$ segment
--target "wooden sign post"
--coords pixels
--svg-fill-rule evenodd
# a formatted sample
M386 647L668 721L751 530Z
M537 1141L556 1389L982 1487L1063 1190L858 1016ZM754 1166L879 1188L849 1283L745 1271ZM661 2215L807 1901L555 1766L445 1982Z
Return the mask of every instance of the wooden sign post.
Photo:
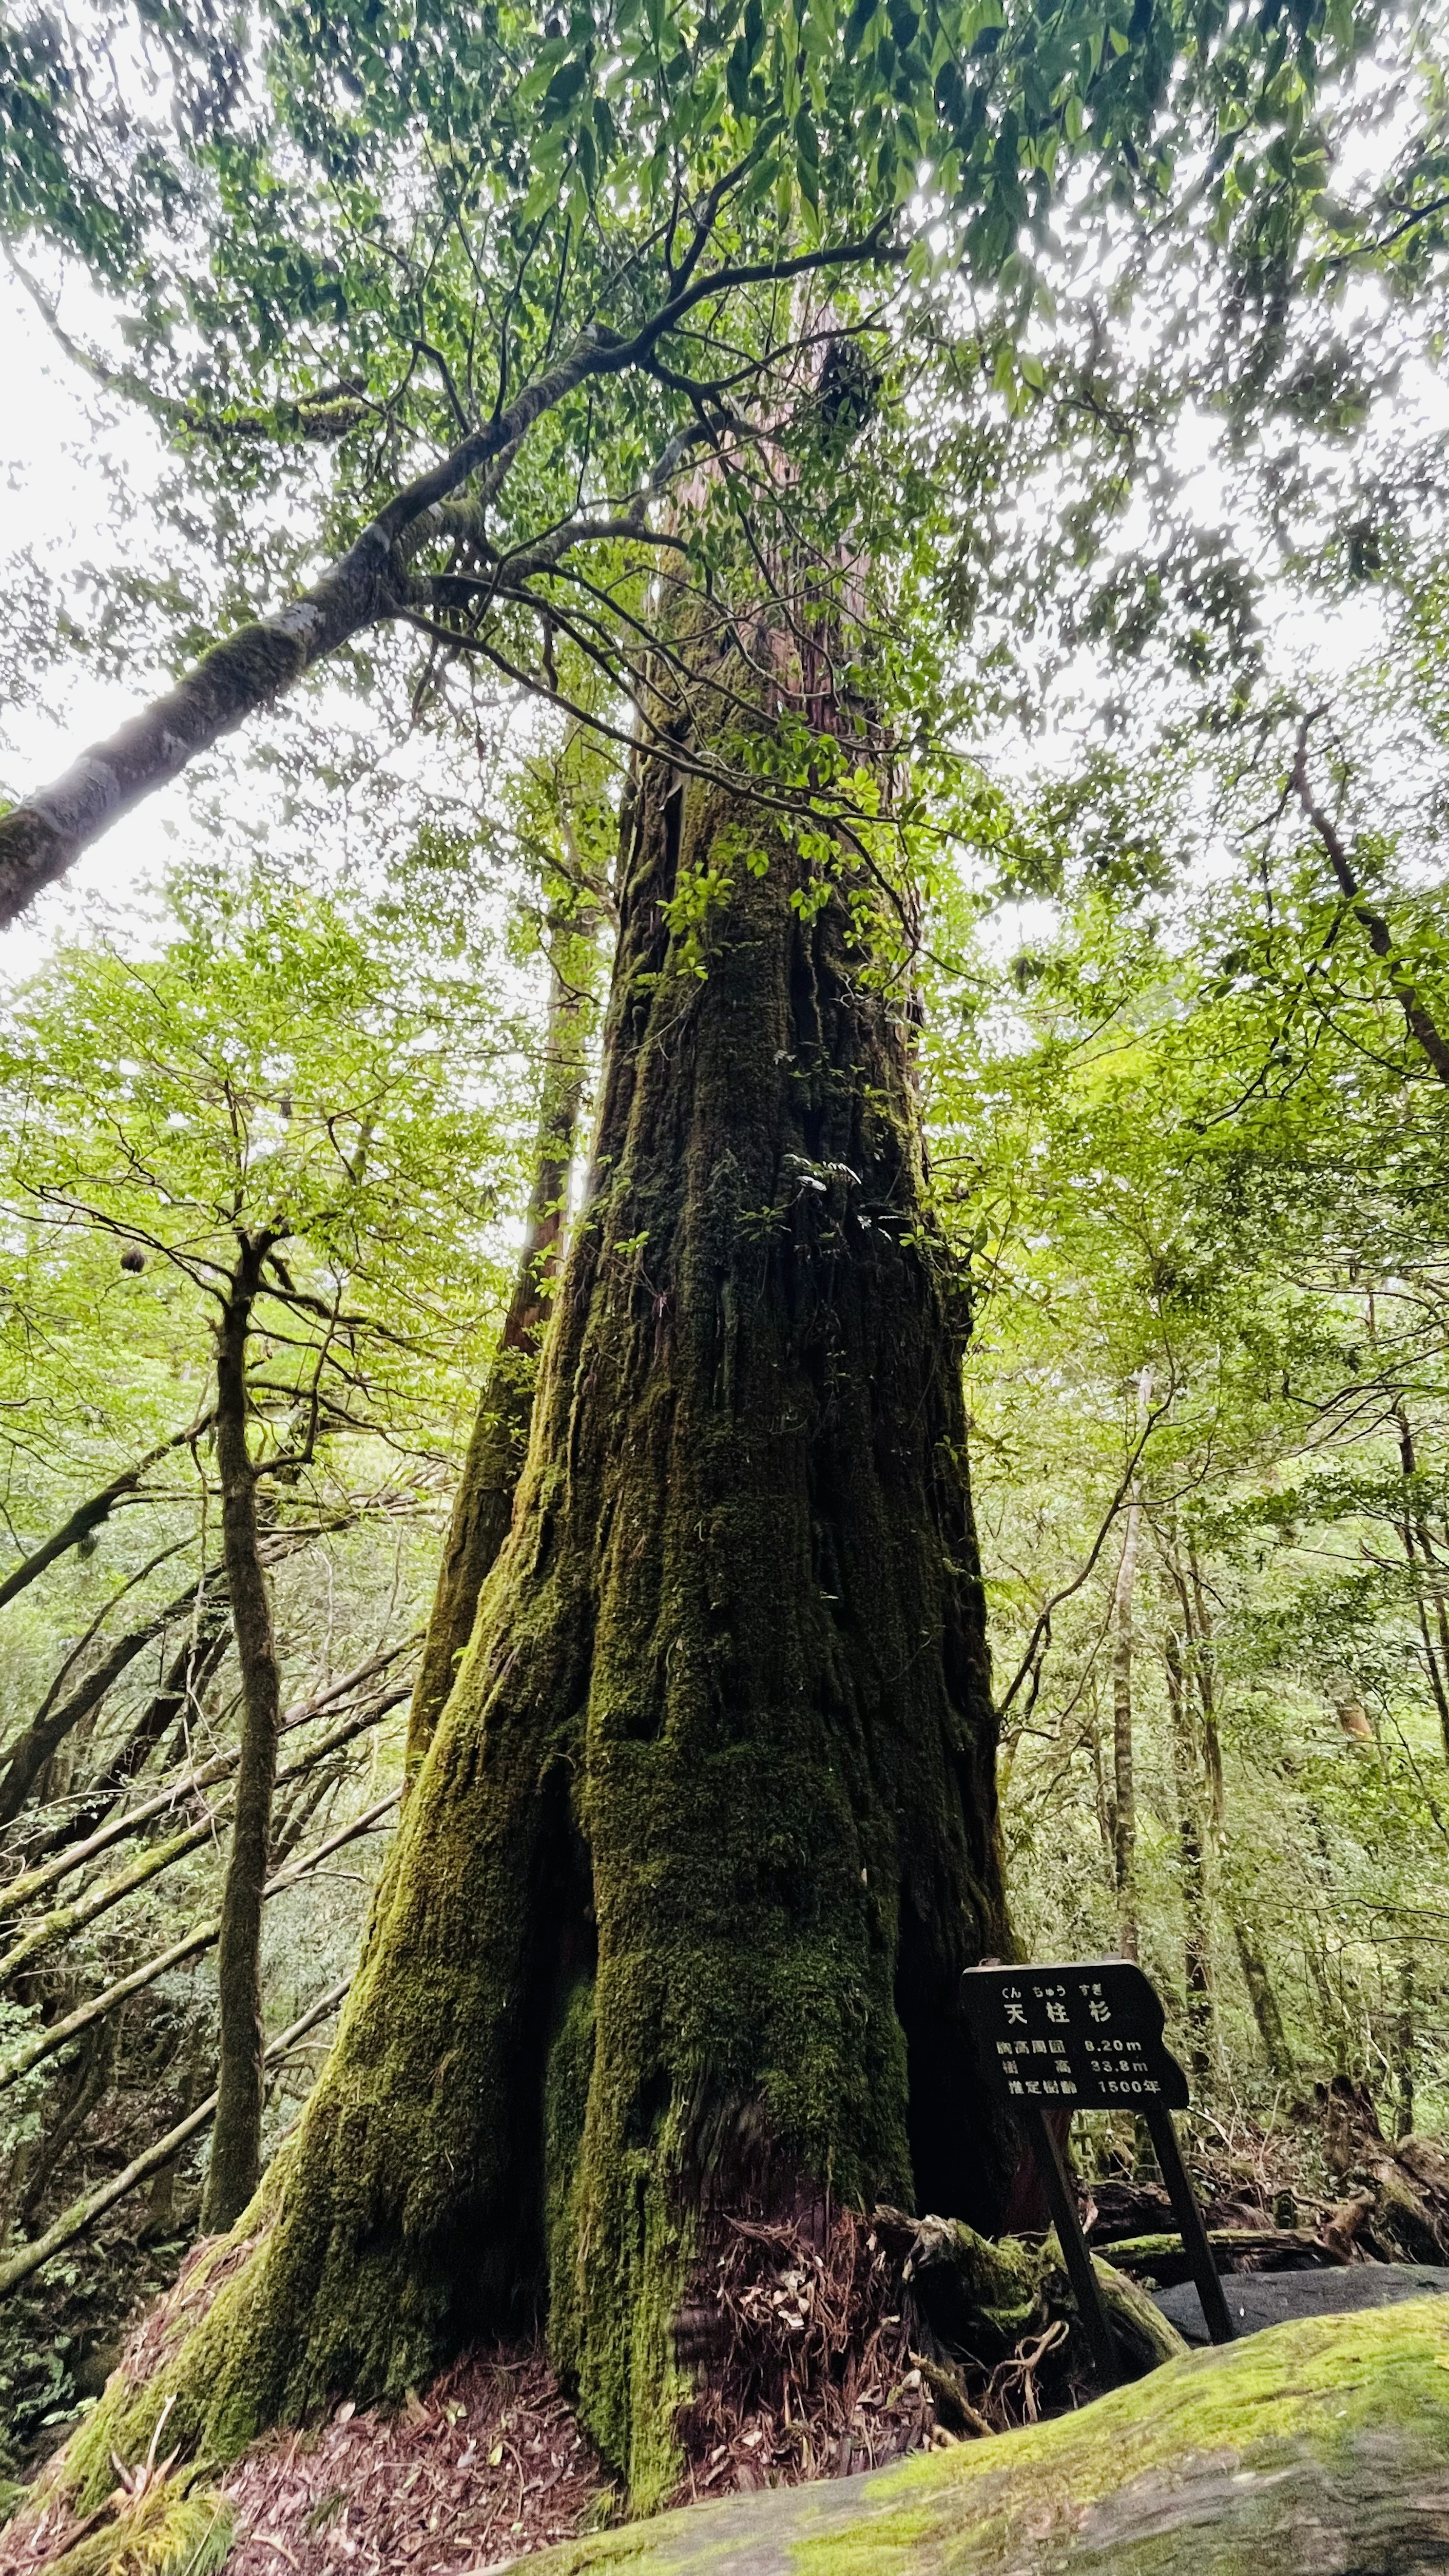
M1233 2340L1233 2330L1202 2220L1180 2152L1171 2113L1190 2101L1185 2073L1163 2044L1164 2013L1153 1987L1138 1965L1117 1959L1043 1966L984 1967L964 1972L963 2002L983 2079L1020 2120L1032 2144L1095 2368L1109 2382L1118 2376L1112 2338L1077 2208L1069 2167L1049 2113L1124 2108L1144 2115L1198 2292L1209 2335L1215 2344Z

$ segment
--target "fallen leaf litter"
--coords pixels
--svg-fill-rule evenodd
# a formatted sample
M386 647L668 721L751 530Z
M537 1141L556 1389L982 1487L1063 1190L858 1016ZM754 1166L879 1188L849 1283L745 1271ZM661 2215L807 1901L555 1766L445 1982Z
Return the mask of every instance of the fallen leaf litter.
M227 2566L232 2576L377 2576L400 2568L412 2576L466 2576L473 2567L497 2568L574 2535L608 2494L606 2474L539 2350L524 2346L462 2359L422 2394L411 2390L401 2410L358 2410L345 2401L320 2428L270 2439L254 2447L222 2483L237 2516L238 2539Z

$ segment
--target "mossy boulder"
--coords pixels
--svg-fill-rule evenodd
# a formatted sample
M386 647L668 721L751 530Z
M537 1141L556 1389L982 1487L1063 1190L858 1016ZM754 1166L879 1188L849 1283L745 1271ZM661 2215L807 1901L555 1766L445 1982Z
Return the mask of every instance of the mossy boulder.
M690 2576L1040 2576L1387 2576L1425 2576L1449 2569L1449 2298L1431 2298L1363 2314L1310 2319L1179 2360L1073 2414L1021 2432L933 2453L858 2479L747 2497L581 2540L528 2562L536 2576Z

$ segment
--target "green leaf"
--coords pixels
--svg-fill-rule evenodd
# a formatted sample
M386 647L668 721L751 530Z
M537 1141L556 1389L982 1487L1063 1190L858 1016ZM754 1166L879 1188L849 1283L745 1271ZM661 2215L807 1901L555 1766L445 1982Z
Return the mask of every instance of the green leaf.
M763 201L775 184L779 173L780 165L778 155L768 152L761 155L741 189L736 204L737 215L742 219Z
M981 35L989 30L1002 30L1006 23L1002 0L973 0L964 13L961 28L961 44L964 51L969 52L974 49Z
M585 86L588 76L588 66L583 60L573 59L561 65L552 77L542 103L542 114L545 125L559 122L566 116Z
M879 0L852 0L842 39L842 50L846 61L852 61L858 53L866 31L877 13Z

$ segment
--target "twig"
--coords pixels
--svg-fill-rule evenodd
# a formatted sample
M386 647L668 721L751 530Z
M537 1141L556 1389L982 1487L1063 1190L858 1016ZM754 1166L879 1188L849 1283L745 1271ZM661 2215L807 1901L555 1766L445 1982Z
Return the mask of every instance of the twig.
M226 1803L224 1799L217 1809L210 1809L199 1821L143 1855L116 1876L29 1926L0 1961L0 1984L7 1983L54 1942L70 1937L215 1836L222 1822ZM405 1689L392 1694L347 1721L277 1776L277 1789L309 1773L333 1753L377 1723L388 1710L401 1704L409 1695Z
M1343 896L1367 934L1373 953L1387 966L1391 987L1400 1005L1407 1026L1441 1082L1449 1086L1449 1048L1417 988L1401 964L1387 920L1367 902L1332 817L1314 800L1307 769L1308 734L1314 717L1310 714L1301 721L1289 786L1325 850Z
M1023 1682L1027 1679L1039 1649L1050 1639L1052 1614L1088 1581L1116 1518L1132 1489L1138 1466L1152 1433L1171 1408L1176 1391L1174 1378L1159 1404L1151 1409L1087 1557L1075 1577L1047 1601L1034 1626L1024 1655L1010 1686L998 1706L998 1718L1003 1720Z
M0 1918L8 1915L185 1799L225 1778L237 1765L235 1748L216 1756L140 1805L105 1824L83 1842L75 1843L53 1859L0 1888ZM295 1705L282 1719L282 1735L308 1723L420 1642L416 1633L399 1645L380 1653L310 1698ZM337 1734L311 1749L305 1760L308 1765L346 1739ZM390 1697L377 1705L375 1713L380 1718L398 1699ZM300 1764L280 1775L284 1781L297 1776Z

